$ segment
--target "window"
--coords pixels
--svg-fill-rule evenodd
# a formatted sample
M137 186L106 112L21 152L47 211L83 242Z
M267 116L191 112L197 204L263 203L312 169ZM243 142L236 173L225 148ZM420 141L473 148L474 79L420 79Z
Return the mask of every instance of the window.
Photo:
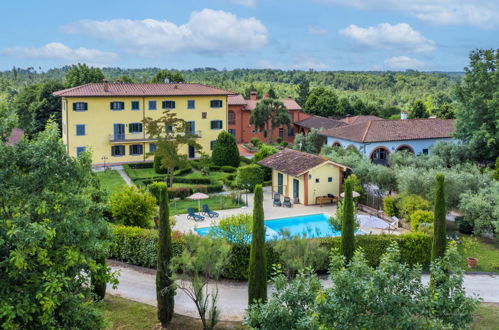
M120 156L124 156L125 154L125 146L123 145L116 145L111 147L111 155L116 157Z
M86 148L87 147L77 147L76 150L77 157L79 157L81 153L85 152Z
M210 107L213 108L220 108L224 105L223 104L222 100L211 100L210 103Z
M194 135L195 133L195 122L193 121L187 121L186 124L186 133L189 134Z
M279 136L282 140L284 137L284 128L279 128Z
M190 109L195 109L195 100L188 100L187 103L187 108Z
M167 127L167 131L169 132L173 132L173 126L172 125L168 125Z
M175 107L175 101L167 100L166 101L162 101L162 108L165 109L174 109Z
M83 124L77 124L76 127L76 135L79 136L84 136L85 134L85 125Z
M228 113L228 125L235 125L236 119L236 117L235 112L230 110Z
M207 117L207 112L202 112L202 119L206 119Z
M156 110L156 101L148 101L148 109L151 110Z
M110 109L114 111L117 111L124 110L125 106L124 107L124 102L116 101L112 102L110 102Z
M328 177L328 182L332 182L332 177Z
M236 129L228 129L228 132L234 136L236 136Z
M156 144L152 143L150 143L149 146L149 152L151 152L151 153L156 151Z
M142 155L143 153L143 145L139 144L134 144L129 146L129 151L130 155Z
M427 155L429 151L428 149L423 149L422 152L423 154Z
M315 180L315 183L319 183L320 181L319 177L318 179L317 177Z
M142 131L142 123L133 123L129 124L129 133L141 133Z
M211 129L222 129L222 121L220 120L215 120L211 121Z
M210 150L214 150L216 142L216 140L212 140L214 141L210 141Z
M140 102L138 101L132 101L131 104L131 110L136 111L136 110L140 110Z
M288 136L291 137L295 135L294 131L294 127L288 127Z
M74 103L73 104L73 111L87 111L88 109L88 103L84 102L76 102Z

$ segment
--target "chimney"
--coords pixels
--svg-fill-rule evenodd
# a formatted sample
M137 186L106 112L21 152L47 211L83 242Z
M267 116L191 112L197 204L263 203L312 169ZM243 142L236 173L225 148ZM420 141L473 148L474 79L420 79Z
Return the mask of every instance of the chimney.
M251 91L250 94L250 100L257 100L257 92L255 91Z
M109 87L108 80L106 79L103 80L104 85L103 87L105 92L108 92L109 91Z
M403 110L402 110L400 114L401 121L402 120L406 120L408 115L407 116L407 112Z

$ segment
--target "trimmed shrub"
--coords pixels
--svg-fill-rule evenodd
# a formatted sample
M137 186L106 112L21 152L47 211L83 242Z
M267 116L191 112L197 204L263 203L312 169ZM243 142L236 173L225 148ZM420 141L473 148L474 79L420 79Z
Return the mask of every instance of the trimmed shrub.
M422 223L433 223L434 219L434 215L433 212L429 211L421 210L417 210L410 215L410 219L411 227L413 231L418 231L419 224Z
M229 166L238 167L240 160L240 156L236 141L234 136L226 131L222 131L218 136L215 145L214 149L212 153L211 160L215 165L222 166Z
M181 176L192 172L192 166L190 163L184 168L178 169L173 172L173 175L176 176Z
M160 197L160 192L164 189L166 189L166 183L164 182L153 182L147 186L147 189L151 195L153 195L156 199L157 205L159 205Z
M215 165L211 164L209 167L209 170L212 171L220 171L220 167L221 168L219 165Z
M264 178L264 174L260 165L254 164L243 166L238 168L237 172L236 181L238 186L242 188L248 189L249 191L253 191L255 186L262 183Z
M190 195L192 194L192 189L188 187L171 187L169 188L168 189L168 194L170 198L170 199L177 198L184 199Z
M193 190L193 192L207 193L208 191L208 186L206 185L197 185L195 186L194 186L192 190Z
M214 193L223 191L223 185L221 184L211 184L207 186L207 193Z
M397 196L388 196L383 199L384 212L388 215L391 216L397 216L398 212L397 213L396 202Z
M148 192L140 190L135 187L127 187L114 192L111 196L109 202L113 220L117 223L132 226L148 227L152 219L156 206L156 199Z
M176 183L196 184L207 184L207 185L212 183L211 179L207 178L190 178L178 177L174 177L173 182Z
M252 162L252 160L243 156L240 156L240 163L247 164L251 164Z
M154 171L159 174L165 174L167 173L167 169L161 167L161 158L162 157L154 155L153 165Z
M397 199L396 206L399 215L403 218L409 220L412 213L418 210L424 210L428 211L431 210L431 202L422 197L418 195L402 195Z
M221 169L223 172L230 173L232 173L236 171L237 169L236 167L230 166L222 166Z
M126 164L132 169L138 169L153 168L153 162L149 162L147 163L138 163Z

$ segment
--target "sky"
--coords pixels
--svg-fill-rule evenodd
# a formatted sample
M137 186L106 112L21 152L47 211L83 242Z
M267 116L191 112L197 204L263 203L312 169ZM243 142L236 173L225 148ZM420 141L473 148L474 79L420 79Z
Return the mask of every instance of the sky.
M188 69L206 67L221 69L248 68L268 68L290 70L376 70L464 71L470 51L479 48L499 48L499 0L208 0L139 0L87 0L83 1L35 0L2 0L0 4L0 70L8 70L14 67L34 67L37 71L70 64L85 63L94 66L132 68L158 67L172 69Z

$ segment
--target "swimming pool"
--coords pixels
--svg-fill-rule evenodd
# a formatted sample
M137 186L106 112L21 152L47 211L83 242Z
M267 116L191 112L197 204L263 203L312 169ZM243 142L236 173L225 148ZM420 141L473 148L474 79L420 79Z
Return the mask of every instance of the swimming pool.
M329 224L329 216L325 214L322 213L316 214L267 220L264 221L266 229L266 240L283 239L282 231L287 231L292 236L311 237L327 237L340 236L342 232L333 230ZM201 236L205 236L209 234L211 227L206 227L204 228L198 228L194 230ZM359 229L355 234L363 234Z

